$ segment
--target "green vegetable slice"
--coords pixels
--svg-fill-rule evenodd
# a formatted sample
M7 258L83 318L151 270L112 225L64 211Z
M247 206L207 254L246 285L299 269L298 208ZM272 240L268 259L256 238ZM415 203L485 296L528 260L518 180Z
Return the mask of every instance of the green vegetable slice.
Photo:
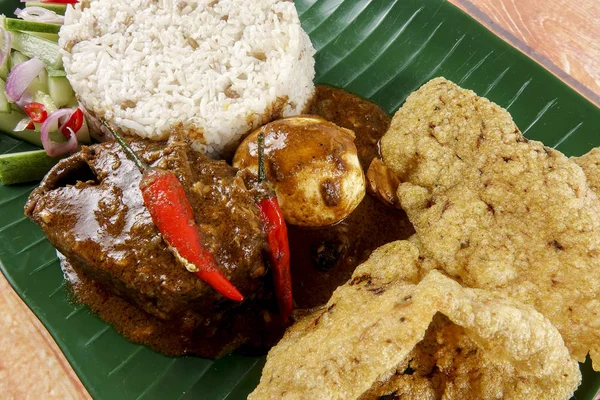
M19 51L15 50L11 51L11 56L9 60L9 70L13 68L18 64L22 62L28 61L30 58Z
M62 107L68 105L74 95L74 92L67 78L63 76L48 76L48 92L57 107Z
M59 38L58 34L54 33L35 32L31 32L27 31L23 33L25 33L45 39L53 42L58 43L58 38Z
M19 132L15 132L14 129L18 122L27 117L25 114L20 111L13 110L10 114L3 114L0 118L0 131L8 135L35 145L39 147L42 147L39 130L30 130L26 129Z
M28 182L37 181L43 178L46 173L58 162L60 158L49 157L44 150L34 150L25 152L6 154L0 155L0 181L5 185L9 185Z
M57 43L22 32L12 32L12 48L17 50L29 57L36 57L53 69L62 69L63 65L62 58L59 51L59 47Z
M54 23L36 22L13 18L5 18L5 28L10 31L15 31L38 32L50 34L57 34L62 26Z
M37 2L32 2L30 1L25 4L25 7L41 7L49 10L55 12L55 13L60 15L64 15L66 10L66 4L47 3Z
M66 72L62 69L54 69L50 67L47 67L46 69L49 77L64 77L66 76Z
M5 90L5 85L6 85L4 80L0 79L0 113L10 113L12 110L11 106L6 97Z

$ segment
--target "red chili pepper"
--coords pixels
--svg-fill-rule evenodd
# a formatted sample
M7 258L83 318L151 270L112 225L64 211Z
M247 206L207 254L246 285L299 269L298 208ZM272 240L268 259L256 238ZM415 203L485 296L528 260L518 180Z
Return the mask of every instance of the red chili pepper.
M140 188L144 202L153 220L165 241L178 260L186 264L192 264L197 270L196 275L226 297L236 301L241 301L245 298L230 281L219 271L217 263L212 254L205 244L201 233L197 226L192 209L182 184L174 173L158 168L149 168L128 145L119 134L114 131L106 122L101 122L109 129L117 141L123 148L128 157L134 162L143 173Z
M264 225L268 241L275 285L275 291L279 306L281 315L285 323L288 322L289 318L293 309L292 289L290 265L290 253L286 225L276 197L268 197L258 202L261 218Z
M44 122L47 118L48 114L44 105L40 103L36 102L27 103L23 108L24 111L30 119L34 122L40 123Z
M140 183L143 198L153 220L164 239L179 254L176 254L197 268L195 274L225 296L233 300L242 301L244 296L222 275L212 254L206 246L194 219L194 214L183 187L176 175L169 171L155 168L151 168L146 170Z
M67 121L63 126L61 130L62 134L68 139L70 138L71 132L76 133L80 130L83 125L84 118L83 111L78 107L71 115Z
M257 203L267 237L273 273L275 292L277 298L281 316L284 322L288 322L293 308L292 284L290 266L290 254L287 227L277 199L274 193L270 190L266 190L267 196ZM264 167L264 136L261 131L258 136L258 181L264 185L266 178Z

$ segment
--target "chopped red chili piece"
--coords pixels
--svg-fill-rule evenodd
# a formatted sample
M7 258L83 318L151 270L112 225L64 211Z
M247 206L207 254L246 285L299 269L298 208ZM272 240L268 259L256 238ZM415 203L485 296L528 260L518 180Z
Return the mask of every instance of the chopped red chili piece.
M78 107L71 115L68 120L63 126L61 130L62 134L68 139L71 135L71 132L76 133L80 130L83 125L84 118L83 111Z
M102 121L122 147L127 155L143 173L140 188L144 202L152 218L163 238L178 260L186 264L190 264L197 269L194 273L200 278L226 297L236 301L241 301L245 298L237 289L219 270L213 255L205 244L201 233L195 221L192 209L182 184L174 173L160 168L149 168L137 155L118 133L113 130L106 122Z
M287 227L275 193L267 188L264 166L264 136L262 132L258 134L258 182L263 186L266 197L257 203L268 241L276 295L281 315L284 322L288 322L293 308L292 284L291 280L289 243L287 232Z
M25 105L23 109L27 116L34 122L42 123L48 118L48 114L44 105L40 103L36 102L32 102Z
M275 285L275 293L278 300L281 316L286 323L293 309L293 303L290 264L290 255L287 228L280 208L276 197L267 197L258 203L258 205L267 236L271 261L273 268L273 274Z
M197 270L195 274L225 296L233 300L240 301L244 298L237 289L222 275L212 254L206 246L194 219L194 215L184 189L176 175L170 171L156 168L150 168L144 172L140 187L144 201L154 222L158 228L167 244L177 251L176 256L183 258L183 261L192 264Z

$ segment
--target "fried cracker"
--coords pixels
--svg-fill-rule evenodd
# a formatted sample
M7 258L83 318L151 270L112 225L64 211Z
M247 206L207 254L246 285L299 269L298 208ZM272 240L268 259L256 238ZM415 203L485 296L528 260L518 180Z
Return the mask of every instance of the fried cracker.
M572 157L571 160L578 164L583 170L586 176L588 185L596 194L600 196L600 148L595 148L586 154L580 157Z
M385 164L402 180L397 192L401 204L415 228L421 254L450 276L469 287L495 289L533 306L553 322L561 333L573 357L582 362L589 351L596 371L600 369L600 202L588 185L582 169L558 151L545 147L542 143L525 139L506 111L489 101L442 78L431 81L410 96L394 117L389 132L382 138L381 148Z
M383 265L380 271L372 271L367 267L357 270L350 282L338 288L324 308L309 315L289 329L280 343L270 350L260 384L248 399L353 399L368 390L374 382L388 377L422 338L435 312L420 296L415 285L396 280L398 272L387 265ZM415 270L418 254L415 249L408 245L401 244L390 250L399 254L393 265L399 265L398 270Z
M350 281L337 289L325 307L310 314L291 327L279 344L270 350L259 386L248 399L369 399L392 392L399 393L414 399L438 398L443 395L462 395L466 392L484 393L485 388L476 386L486 380L468 375L474 371L482 371L494 385L493 389L515 399L543 393L557 399L568 399L580 382L580 374L576 362L572 360L559 333L548 320L532 308L499 294L475 289L467 289L436 271L430 271L420 283L415 284L423 261L415 245L407 241L399 241L381 247L355 271ZM430 323L437 311L448 315L450 321L446 325L465 327L459 341L452 339L443 351L427 355L426 349L431 347L431 340L422 342L426 332L436 331L444 327ZM420 373L410 375L404 372L411 361L419 373L421 368L413 360L430 358L429 364L449 365L455 375L446 377L443 387L431 376ZM448 349L455 349L464 342L481 353L464 367L454 365Z

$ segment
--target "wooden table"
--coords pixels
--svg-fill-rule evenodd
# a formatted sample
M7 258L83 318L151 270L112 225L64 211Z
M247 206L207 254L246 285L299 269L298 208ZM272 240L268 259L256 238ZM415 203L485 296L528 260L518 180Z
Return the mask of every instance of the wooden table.
M534 59L600 107L600 3L596 0L504 0L450 0L496 33ZM47 331L0 274L0 396L1 400L18 399L91 399L89 395Z

